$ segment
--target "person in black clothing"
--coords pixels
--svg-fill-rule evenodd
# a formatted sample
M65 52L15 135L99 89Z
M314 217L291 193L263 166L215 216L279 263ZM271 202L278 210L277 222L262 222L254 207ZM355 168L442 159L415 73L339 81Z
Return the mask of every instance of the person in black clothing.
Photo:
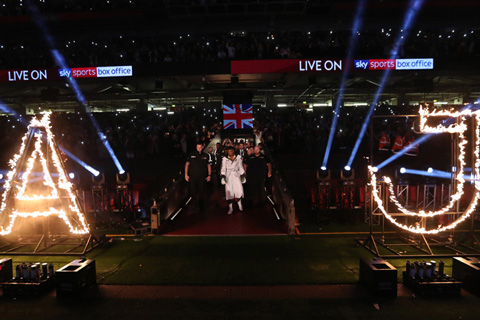
M198 206L202 211L206 202L206 185L211 179L211 166L209 162L209 158L207 154L203 152L204 145L200 142L196 144L196 151L195 151L188 155L185 167L185 180L189 183L190 195L192 198L192 202L194 209Z
M237 154L242 157L242 159L246 160L245 159L247 154L245 146L245 145L242 141L238 144L238 148L237 152L238 152Z
M264 199L265 179L272 177L272 168L271 164L265 157L261 152L260 146L255 146L254 153L247 158L246 164L248 198L249 202L254 203L257 201L257 196L260 204L264 204Z
M216 167L217 166L216 161L217 161L215 153L213 149L214 148L210 146L208 149L208 153L207 153L210 166L211 166L211 183L209 188L209 192L211 193L215 192L218 188L218 181Z
M224 154L224 149L221 143L216 143L216 149L214 153L215 158L214 165L212 168L213 172L212 179L215 179L214 184L214 191L218 190L220 183L220 174L222 162L222 159L225 153Z
M213 150L213 147L209 147L208 150L208 154L207 152L209 163L212 167L212 169L215 165L215 154Z

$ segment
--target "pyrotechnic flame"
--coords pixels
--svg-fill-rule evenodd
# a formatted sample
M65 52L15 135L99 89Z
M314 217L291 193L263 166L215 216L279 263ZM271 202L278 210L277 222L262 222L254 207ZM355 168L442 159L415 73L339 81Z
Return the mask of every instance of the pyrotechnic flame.
M475 152L475 163L474 168L476 177L480 177L480 128L477 117L480 113L480 111L465 110L452 112L444 110L439 111L435 110L431 112L426 108L420 107L420 131L428 133L455 133L459 135L459 147L460 153L459 157L460 167L456 177L457 183L457 192L451 196L450 202L443 208L439 210L426 212L422 210L418 212L413 212L402 206L395 195L394 188L390 178L385 176L383 178L389 189L389 198L402 213L408 216L412 216L422 218L429 218L449 212L464 193L464 187L465 147L468 142L464 134L467 130L467 126L464 119L468 116L474 116L476 121ZM388 213L380 197L375 172L372 166L368 167L371 177L370 184L372 187L372 194L380 209L387 219L397 226L403 229L414 233L427 234L434 234L455 228L460 223L466 220L474 211L480 197L480 183L477 178L474 181L476 190L474 198L467 209L460 217L450 224L446 226L439 226L438 228L427 230L419 225L409 226L398 222L392 215ZM426 126L427 117L445 117L445 116L457 118L461 119L460 123L457 123L446 126L441 124L435 127Z
M25 174L21 177L22 183L17 189L17 193L15 199L24 201L45 200L59 199L58 188L65 190L69 196L70 202L69 208L79 221L79 227L73 226L65 210L51 208L47 211L19 212L14 208L9 216L9 225L6 227L0 226L0 235L11 234L16 217L46 217L52 215L57 215L67 224L72 234L86 234L90 232L84 215L80 212L78 200L73 191L73 184L68 180L61 163L60 157L55 147L54 138L50 125L50 113L45 113L41 120L34 117L29 125L27 132L23 138L19 153L12 158L9 163L11 169L7 175L7 179L4 185L5 189L2 198L2 204L0 208L0 214L5 214L7 203L7 196L12 186L11 182L17 169L17 163L21 156L26 150L26 142L29 132L35 128L44 128L46 132L46 142L51 152L51 157L54 165L59 174L58 184L54 183L52 176L48 168L47 162L41 149L42 141L42 134L37 132L34 135L36 139L35 148L27 162ZM49 195L26 195L25 191L27 187L28 179L34 164L38 156L42 165L44 176L44 185L52 190Z

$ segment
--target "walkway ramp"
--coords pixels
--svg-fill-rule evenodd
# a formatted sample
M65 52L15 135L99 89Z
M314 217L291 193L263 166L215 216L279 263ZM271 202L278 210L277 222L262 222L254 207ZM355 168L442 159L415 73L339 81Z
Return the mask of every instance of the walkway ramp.
M172 215L165 226L160 230L161 234L171 236L179 235L186 236L226 236L230 235L234 236L253 235L287 235L287 227L284 221L277 218L272 206L267 199L263 205L246 205L243 212L239 211L237 204L234 204L234 212L230 215L227 214L228 208L227 202L223 198L224 194L223 190L218 190L210 196L204 210L194 209L190 203L183 208L176 216Z

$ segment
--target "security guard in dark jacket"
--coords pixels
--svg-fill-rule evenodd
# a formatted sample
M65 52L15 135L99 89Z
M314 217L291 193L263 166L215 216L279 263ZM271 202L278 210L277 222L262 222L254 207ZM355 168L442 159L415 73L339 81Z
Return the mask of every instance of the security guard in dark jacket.
M265 181L268 176L269 179L272 175L272 165L265 157L261 152L260 146L255 146L254 153L247 158L246 167L248 191L248 202L256 202L258 196L259 203L262 204L264 203L264 197Z
M206 202L206 183L211 180L211 166L209 162L209 158L207 154L203 152L204 145L199 141L196 146L196 151L195 151L188 155L185 167L185 180L189 183L190 195L192 198L192 203L194 208L199 207L202 211Z

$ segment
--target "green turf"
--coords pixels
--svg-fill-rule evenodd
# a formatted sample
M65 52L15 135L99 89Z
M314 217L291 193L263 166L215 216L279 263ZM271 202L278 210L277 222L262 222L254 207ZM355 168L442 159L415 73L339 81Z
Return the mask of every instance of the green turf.
M205 285L276 284L343 283L355 283L358 279L358 258L372 255L358 245L352 238L321 238L313 236L274 236L272 237L161 237L115 238L112 242L104 244L87 254L87 258L96 260L98 283L111 284L175 284L186 285L190 284ZM24 256L12 256L14 263L25 262L54 262L56 269L76 258L65 256L58 257L44 256L40 257Z
M363 257L374 257L371 253L356 243L352 237L328 237L313 235L294 236L219 237L167 237L163 236L149 237L115 237L109 243L104 243L87 254L87 258L96 260L98 282L102 284L198 285L266 285L352 283L358 282L359 259ZM12 256L14 263L27 262L53 262L56 269L79 257L73 256ZM399 280L406 261L405 259L388 259L399 269ZM420 254L418 250L408 246L395 246L396 249L407 254ZM451 274L452 258L445 258L446 271ZM434 247L434 253L451 253L451 251ZM392 254L381 246L377 246L382 254ZM426 256L415 260L433 260Z
M109 243L105 243L87 254L88 258L96 260L98 283L103 284L195 285L264 285L354 283L358 281L359 257L373 257L369 252L355 242L353 238L329 238L321 236L210 237L118 237ZM277 300L268 298L257 300L245 298L241 300L216 299L212 300L199 300L186 298L151 300L147 299L99 298L85 298L63 301L49 295L38 299L0 300L1 319L23 319L31 317L43 319L78 319L82 318L115 319L147 318L158 319L377 319L477 319L480 298L470 295L454 298L426 298L410 296L390 299L368 295L356 298L294 299ZM67 256L12 256L15 262L53 262L56 270L76 258ZM399 281L407 259L389 259L398 270ZM451 274L452 258L445 258L445 273ZM418 260L432 260L427 258Z
M144 238L140 241L125 240L112 242L109 248L105 247L97 250L90 257L97 259L98 274L101 283L114 284L188 284L207 285L276 284L343 283L352 283L358 281L358 258L371 255L365 250L357 246L353 239L322 239L314 237L299 237L278 236L274 237L190 237L186 238L168 237Z
M307 234L312 233L316 234L345 232L348 233L369 233L369 225L362 223L348 223L332 222L330 223L308 224L300 224L297 228L301 234ZM381 231L381 225L373 225L372 230L377 232Z

